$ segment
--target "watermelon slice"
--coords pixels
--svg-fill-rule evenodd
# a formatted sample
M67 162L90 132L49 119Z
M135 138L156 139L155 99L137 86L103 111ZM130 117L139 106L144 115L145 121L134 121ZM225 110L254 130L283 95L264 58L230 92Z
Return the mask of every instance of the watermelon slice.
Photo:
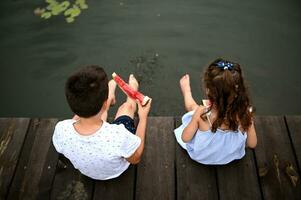
M142 106L145 106L150 100L150 98L149 97L144 95L138 91L135 90L130 86L118 75L114 72L112 75L114 81L116 82L123 92L131 98L136 99L140 102Z
M204 106L208 108L209 107L211 107L211 103L210 100L206 99L203 99L202 102Z

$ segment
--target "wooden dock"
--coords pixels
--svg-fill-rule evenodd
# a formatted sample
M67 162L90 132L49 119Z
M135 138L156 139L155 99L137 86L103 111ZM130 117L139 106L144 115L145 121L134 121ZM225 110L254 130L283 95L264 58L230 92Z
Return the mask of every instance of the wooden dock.
M94 200L103 199L107 200L116 199L149 200L147 199L162 200L176 199L181 200L187 199L191 200L202 199L206 200L217 199L243 199L265 199L270 200L281 199L301 199L301 185L299 179L295 185L293 179L297 177L292 168L300 175L301 159L301 116L264 116L256 118L256 127L258 138L258 144L255 150L248 149L245 157L241 160L233 162L225 166L205 166L192 161L176 142L174 137L173 130L180 122L180 118L168 117L150 117L149 119L145 150L142 161L137 166L132 166L122 175L115 179L107 181L95 181L81 174L62 156L55 151L51 141L54 127L59 119L0 118L0 200L37 199L57 199Z

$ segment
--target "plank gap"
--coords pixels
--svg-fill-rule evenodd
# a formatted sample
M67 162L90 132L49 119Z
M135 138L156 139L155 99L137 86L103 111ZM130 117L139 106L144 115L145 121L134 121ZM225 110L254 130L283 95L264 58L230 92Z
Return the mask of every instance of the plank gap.
M174 186L175 190L174 189L175 193L175 198L176 200L178 199L177 190L177 154L175 149L174 152L174 178L175 176L174 180L175 180ZM174 126L173 130L178 127L176 127L177 123L176 125L176 120L177 120L175 116L173 119L173 128ZM177 141L174 142L174 147L172 148L176 149ZM173 133L174 139L175 141L174 131Z
M256 171L258 184L259 186L261 197L261 199L264 199L263 189L262 188L262 184L260 180L259 171L259 167L258 167L256 155L254 149L251 149L253 155Z
M296 152L297 152L294 145L290 130L288 124L286 116L284 116L285 125L286 127L289 138L290 144L292 148L293 154L296 161L296 163L298 170L300 176L301 169L299 165L299 161L300 163L301 161L298 160L298 157Z
M221 198L220 190L219 185L219 181L218 174L217 170L218 172L216 165L214 168L214 174L216 186L217 196L218 200L222 199Z
M95 190L96 180L92 179L91 178L92 182L92 188L91 186L92 190L91 195L91 200L95 199L94 198L95 193L94 192Z
M134 172L134 181L133 196L133 200L136 200L136 195L137 181L137 165L135 165Z

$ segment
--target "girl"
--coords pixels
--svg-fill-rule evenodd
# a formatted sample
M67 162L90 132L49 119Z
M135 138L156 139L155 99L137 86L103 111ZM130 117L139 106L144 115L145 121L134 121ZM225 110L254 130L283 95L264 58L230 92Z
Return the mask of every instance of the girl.
M182 118L182 125L174 130L177 141L188 153L191 158L196 161L203 164L226 164L236 159L242 158L245 154L245 145L251 148L255 148L257 141L256 132L254 126L252 109L247 89L244 82L240 65L223 59L216 59L206 70L204 74L203 81L204 88L209 101L209 105L203 106L196 103L192 96L190 85L189 75L184 75L180 81L180 85L184 99L185 107L188 112Z

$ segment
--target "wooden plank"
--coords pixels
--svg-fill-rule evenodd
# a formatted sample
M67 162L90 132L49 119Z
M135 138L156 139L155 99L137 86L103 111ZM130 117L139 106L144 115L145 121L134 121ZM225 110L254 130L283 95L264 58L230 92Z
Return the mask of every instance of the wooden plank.
M55 147L54 147L52 142L51 142L45 161L41 177L43 177L43 181L40 181L39 186L39 191L37 195L37 199L41 199L43 200L47 197L49 199L51 194L52 188L52 184L54 179L55 171L56 173L56 168L58 161L59 154L56 152Z
M119 200L126 199L134 199L135 195L134 190L135 192L135 184L136 172L137 168L136 165L131 165L122 175L116 178L110 180L102 181L95 181L95 186L93 198L94 200L103 199L109 199L116 200L121 199ZM136 127L137 127L139 120L136 116L134 119L134 123ZM111 116L108 121L111 123L114 119Z
M92 195L93 189L94 184L92 179L88 177L81 174L78 170L74 168L70 161L62 155L60 155L58 164L57 169L54 180L51 195L51 199L62 200L68 199L81 200L87 200L92 199Z
M36 199L43 194L43 198L45 199L49 198L44 188L48 188L48 195L52 182L53 174L49 173L47 177L42 175L46 173L44 169L54 172L52 169L56 166L55 160L51 166L48 157L51 145L51 140L53 132L57 119L33 119L30 124L30 126L24 145L17 168L17 170L10 189L9 190L8 199L16 200L17 199ZM44 189L44 191L40 191L40 187Z
M252 150L246 148L246 154L243 159L234 161L226 165L220 166L217 167L218 184L220 199L243 199L245 200L250 199L250 200L257 199L262 199L258 176L257 175L257 171L255 162Z
M11 183L16 167L19 157L24 141L28 128L30 120L29 118L0 118L0 199L5 199L7 195L10 183Z
M136 166L132 165L122 175L117 178L109 180L103 181L96 181L95 184L95 188L93 197L94 200L103 199L121 200L126 199L134 199L135 183L135 172Z
M149 117L148 122L146 137L146 142L144 152L142 159L137 168L136 199L162 199L166 200L171 199L175 199L175 167L174 163L175 151L175 141L173 133L174 121L172 117Z
M188 200L193 199L197 200L200 199L209 200L214 199L218 199L218 193L216 179L215 166L206 166L196 162L191 159L188 154L186 150L182 149L180 145L176 144L176 169L177 191L177 200L183 200L187 199ZM176 118L175 124L177 128L181 123L181 118Z
M293 145L296 157L297 157L298 168L299 170L299 175L301 174L301 170L300 172L301 166L301 116L286 116L286 120Z
M261 174L260 183L261 183L264 199L270 200L279 199L300 199L301 193L301 189L300 180L296 187L293 186L286 172L286 167L287 163L292 164L296 169L296 163L284 119L283 117L273 116L266 116L264 117L256 117L255 123L257 134L258 140L258 144L255 150L258 167ZM267 171L267 173L262 173L263 171Z

